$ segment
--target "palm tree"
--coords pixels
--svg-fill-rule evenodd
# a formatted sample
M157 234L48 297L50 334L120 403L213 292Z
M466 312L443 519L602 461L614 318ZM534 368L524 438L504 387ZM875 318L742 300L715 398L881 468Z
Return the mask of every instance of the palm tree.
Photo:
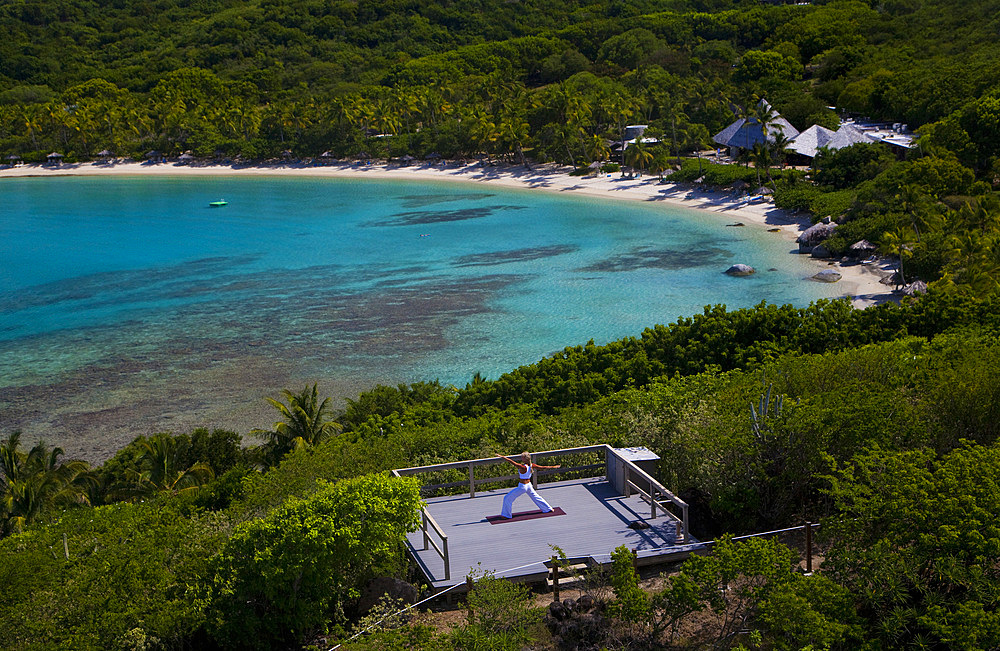
M898 256L898 264L899 278L904 286L906 282L903 265L903 260L905 256L911 252L912 248L910 244L909 234L902 227L897 229L883 234L883 249L886 254Z
M654 158L654 154L648 149L642 141L641 137L637 137L626 149L625 154L626 162L632 167L639 170L640 174Z
M177 439L164 432L139 441L141 452L139 470L133 469L127 472L128 483L118 490L126 497L135 497L168 491L177 494L193 490L214 478L214 473L210 466L203 462L197 462L184 469L183 451L178 447Z
M635 99L622 92L613 92L602 97L599 104L601 110L606 117L611 123L616 125L616 129L622 142L624 142L625 127L633 114L635 109ZM623 148L621 162L623 166L625 163L625 152Z
M287 404L267 397L268 402L279 411L283 419L275 423L272 431L256 430L253 433L264 438L272 460L276 461L292 450L315 445L338 432L343 428L330 417L328 410L331 398L327 397L322 402L318 401L316 383L310 389L307 385L298 396L287 389L282 391Z
M25 129L31 140L33 148L37 150L38 148L37 133L43 129L41 110L38 105L32 104L28 104L20 106L18 119Z
M669 152L662 148L658 148L649 166L649 171L658 175L660 181L663 182L663 172L670 168Z
M0 534L22 531L25 525L46 509L62 505L84 503L88 502L85 488L90 480L89 464L81 460L59 461L64 452L58 447L50 449L41 441L26 453L20 449L20 431L15 431L4 441L0 442Z
M785 158L788 154L792 139L785 135L782 129L777 129L772 135L771 147L775 160L776 165L783 168L785 164Z
M604 138L598 135L594 135L585 141L586 153L590 160L602 162L607 159L610 154L610 150Z
M761 184L761 177L760 175L762 166L765 171L766 176L773 186L773 179L771 179L770 172L772 149L765 143L754 143L751 154L757 175L758 188Z
M920 191L915 185L907 184L900 188L900 192L894 197L903 213L909 216L912 228L916 236L918 244L921 239L920 225L924 225L924 218L929 208L929 198Z
M471 109L463 119L463 123L468 123L472 149L470 153L475 154L484 151L489 144L496 142L499 136L497 126L490 115L482 108L482 107L476 106Z
M688 116L682 109L684 102L678 91L673 93L663 93L657 96L657 102L661 114L664 118L669 120L671 131L672 150L676 158L677 166L681 164L679 143L678 142L678 127L680 127L682 137L686 140L686 128L690 120Z

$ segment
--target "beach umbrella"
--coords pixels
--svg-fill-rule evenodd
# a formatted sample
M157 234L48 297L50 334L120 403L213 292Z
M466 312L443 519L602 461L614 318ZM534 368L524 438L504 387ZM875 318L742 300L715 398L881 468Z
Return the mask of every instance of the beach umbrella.
M16 161L21 159L22 158L18 155L14 154L10 154L5 158L9 161Z
M57 160L63 158L64 156L63 154L56 152L52 152L47 155L47 159L51 161L52 160Z
M178 161L183 162L189 162L195 159L195 158L192 154L188 153L183 153L185 154L181 154L178 158Z
M850 245L849 250L860 253L863 253L876 250L877 246L864 239L861 240L854 243L855 244Z
M432 153L427 154L424 158L428 160L432 160L441 159L442 157L439 153L435 152L430 152Z
M284 150L281 154L283 158L292 158L294 153L290 150Z
M145 158L148 159L159 158L161 153L155 150L151 150L145 154Z
M324 151L320 156L320 158L332 158L333 156L331 152L329 151Z
M106 149L101 151L96 154L100 157L105 158L112 156L113 154L112 152Z

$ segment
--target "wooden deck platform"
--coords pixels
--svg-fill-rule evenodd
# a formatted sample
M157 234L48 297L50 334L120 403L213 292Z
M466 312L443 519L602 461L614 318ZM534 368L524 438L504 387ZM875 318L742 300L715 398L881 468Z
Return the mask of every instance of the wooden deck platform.
M554 507L561 507L565 515L496 524L490 524L486 517L499 514L504 496L513 485L488 491L478 491L475 497L464 495L427 498L427 510L448 537L451 578L445 579L443 558L432 547L423 551L423 533L419 531L407 536L410 552L434 588L441 589L463 582L470 572L477 577L490 570L497 576L525 581L543 581L548 570L544 563L556 554L552 546L558 546L569 558L586 557L600 564L609 563L611 551L621 545L636 549L640 564L680 560L703 546L689 536L687 544L676 544L677 529L676 520L660 512L659 517L650 520L650 506L637 495L626 498L604 477L544 483L539 486L539 494ZM530 498L522 495L514 505L514 513L537 510ZM633 529L628 526L637 520L650 524L648 529Z

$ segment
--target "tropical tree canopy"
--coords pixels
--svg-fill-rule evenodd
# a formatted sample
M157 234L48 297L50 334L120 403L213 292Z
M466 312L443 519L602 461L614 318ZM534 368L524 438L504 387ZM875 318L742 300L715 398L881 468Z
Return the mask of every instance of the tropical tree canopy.
M0 445L0 534L22 531L27 524L47 508L72 504L88 504L86 487L92 480L87 462L76 460L63 462L59 459L64 453L60 447L50 448L42 441L26 452L20 448L21 432L15 430Z
M303 447L316 445L337 433L343 428L333 420L330 411L330 397L319 402L317 384L313 384L311 388L307 386L297 395L286 389L282 391L286 403L271 398L267 401L282 415L283 420L274 423L272 431L255 430L255 434L265 439L271 459L277 461L289 451Z

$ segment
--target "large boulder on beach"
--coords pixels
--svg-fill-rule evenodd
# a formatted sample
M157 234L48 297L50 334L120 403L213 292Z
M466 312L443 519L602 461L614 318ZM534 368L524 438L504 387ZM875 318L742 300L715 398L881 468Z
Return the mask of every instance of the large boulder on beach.
M836 224L819 222L810 227L801 233L796 240L799 245L800 252L809 252L816 246L831 236L836 228Z
M734 264L723 273L733 276L747 276L755 273L755 269L749 265L743 264Z
M810 253L811 257L816 258L827 258L831 257L831 254L824 244L818 244L812 248Z
M812 278L822 282L826 282L830 283L839 281L842 277L841 273L832 269L826 269L816 273Z

